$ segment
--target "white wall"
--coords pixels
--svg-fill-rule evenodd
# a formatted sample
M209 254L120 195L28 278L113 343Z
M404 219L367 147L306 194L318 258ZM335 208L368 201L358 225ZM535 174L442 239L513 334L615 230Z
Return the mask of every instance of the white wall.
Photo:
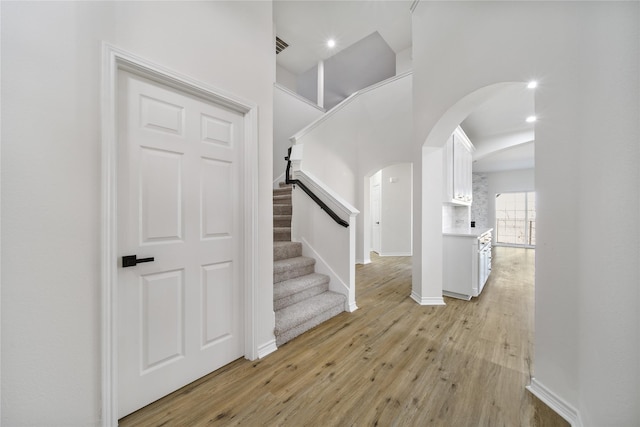
M294 92L296 92L297 88L297 76L285 68L279 65L276 65L276 82L281 85Z
M292 144L289 138L310 123L320 117L324 112L316 106L276 85L274 89L273 130L274 134L273 139L273 179L275 180L285 172L286 166L286 162L284 158L287 154L287 150Z
M396 75L395 64L396 55L381 35L377 32L373 32L350 46L343 49L332 56L324 60L324 107L328 110L338 104L351 94L359 90L392 77Z
M407 48L401 51L396 54L396 75L398 75L408 71L412 70L412 47Z
M640 215L639 138L639 3L581 2L420 2L413 15L414 105L415 144L443 139L495 84L539 78L540 86L536 91L536 169L537 215L535 350L533 369L537 382L578 412L585 426L626 426L639 424L640 297L639 290L640 229L636 222ZM423 168L418 184L424 186L438 180L438 174ZM425 210L436 201L413 200ZM422 230L417 237L433 234ZM413 246L423 250L422 241ZM423 229L433 226L422 222Z
M412 162L411 139L412 124L411 103L412 79L410 74L389 81L381 86L369 91L365 90L356 98L348 100L330 112L325 120L310 130L301 132L297 137L296 144L303 143L304 151L301 169L310 172L349 203L356 207L361 213L357 218L356 241L357 239L356 260L367 260L370 245L365 244L364 230L369 228L370 224L366 222L368 207L369 185L368 176L390 164Z
M404 163L386 167L381 170L381 245L380 256L410 256L412 252L412 164Z
M200 2L61 2L1 2L2 63L2 424L9 426L90 426L99 424L101 399L100 261L101 198L100 97L101 44L104 40L165 66L256 103L259 109L259 223L258 296L258 344L273 340L272 275L272 224L271 191L273 83L275 79L271 4L267 2L244 3Z

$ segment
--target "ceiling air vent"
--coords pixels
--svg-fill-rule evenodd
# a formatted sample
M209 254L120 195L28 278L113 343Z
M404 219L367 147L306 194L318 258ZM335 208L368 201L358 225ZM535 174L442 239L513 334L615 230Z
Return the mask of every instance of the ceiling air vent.
M276 36L276 54L278 54L288 47L289 45L281 39L280 38Z

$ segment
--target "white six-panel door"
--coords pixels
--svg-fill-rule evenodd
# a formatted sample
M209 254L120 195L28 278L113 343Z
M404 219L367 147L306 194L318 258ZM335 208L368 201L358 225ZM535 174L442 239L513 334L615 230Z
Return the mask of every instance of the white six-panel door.
M380 224L381 214L381 188L380 184L376 184L371 187L371 225L372 229L371 244L372 250L380 254L381 250L381 228Z
M154 261L118 269L118 417L124 416L242 356L244 352L241 247L243 241L241 217L243 115L127 72L121 71L118 80L118 222L119 256L136 255L138 259L154 257Z

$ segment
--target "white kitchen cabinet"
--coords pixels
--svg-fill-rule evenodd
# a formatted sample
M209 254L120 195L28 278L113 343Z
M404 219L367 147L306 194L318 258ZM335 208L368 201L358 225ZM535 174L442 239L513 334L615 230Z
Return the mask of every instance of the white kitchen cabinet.
M472 153L475 149L462 129L458 126L454 132L447 141L444 148L444 178L443 201L448 204L467 205L471 205L472 201Z
M455 229L443 230L443 295L466 300L479 296L482 291L491 271L491 235L492 229L482 228L478 229L467 227Z

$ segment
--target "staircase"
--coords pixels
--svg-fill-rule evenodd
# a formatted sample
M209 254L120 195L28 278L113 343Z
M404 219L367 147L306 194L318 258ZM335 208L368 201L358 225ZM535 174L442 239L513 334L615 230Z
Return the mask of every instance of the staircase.
M344 311L346 299L344 295L329 291L329 277L322 274L315 273L315 259L302 256L302 244L298 242L291 242L292 196L292 187L280 182L280 188L274 190L273 196L274 240L274 300L276 345L280 346L301 334Z

